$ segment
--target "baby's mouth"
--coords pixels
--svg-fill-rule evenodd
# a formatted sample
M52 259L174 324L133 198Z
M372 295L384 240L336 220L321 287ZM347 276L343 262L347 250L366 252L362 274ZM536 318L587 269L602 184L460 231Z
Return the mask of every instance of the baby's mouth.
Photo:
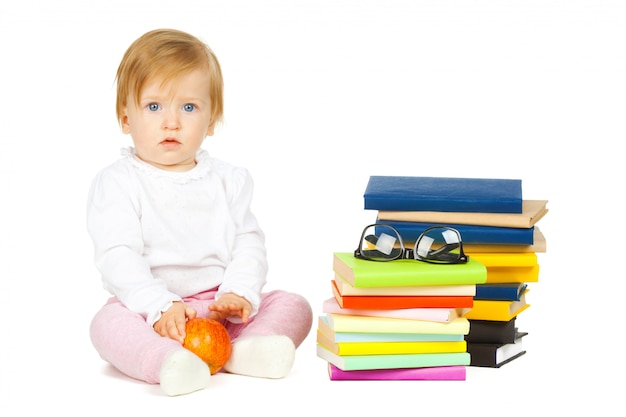
M180 143L177 139L173 138L166 138L160 143L165 144L178 144Z
M173 138L167 138L160 142L160 144L166 149L171 149L178 148L181 144L177 139Z

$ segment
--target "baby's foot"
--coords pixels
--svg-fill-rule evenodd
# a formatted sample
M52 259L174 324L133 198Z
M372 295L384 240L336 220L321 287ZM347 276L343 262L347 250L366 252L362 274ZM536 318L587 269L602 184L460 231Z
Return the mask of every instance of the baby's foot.
M197 356L188 350L184 349L179 349L170 353L163 362L160 372L160 385L162 390L169 396L175 396L189 393L206 388L208 386L211 375L208 365Z
M224 366L225 371L232 373L256 377L269 378L283 378L288 374L292 367L295 357L295 345L289 337L281 335L275 335L273 336L261 336L249 337L234 341L232 347L232 352L229 360Z

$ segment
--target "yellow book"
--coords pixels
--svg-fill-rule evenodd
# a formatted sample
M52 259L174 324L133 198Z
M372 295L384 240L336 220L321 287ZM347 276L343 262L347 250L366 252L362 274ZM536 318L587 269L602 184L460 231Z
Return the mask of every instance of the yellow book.
M467 352L467 346L465 340L461 341L453 341L447 342L443 341L405 342L334 342L318 330L317 333L317 343L332 352L340 356L363 355L407 354L428 353L442 353Z
M536 254L531 252L521 252L519 253L476 253L470 256L477 260L488 268L491 267L532 267L538 265L538 258Z
M487 268L487 279L486 283L503 283L526 282L538 282L539 278L539 273L540 267L538 265L533 267L495 267Z
M470 255L473 259L477 260L485 266L487 270L487 278L486 283L501 283L524 282L538 282L539 276L539 267L537 253L528 252L526 253L477 253Z
M324 334L325 338L330 339L333 343L338 342L441 342L464 341L464 334L451 334L405 333L380 333L336 332L329 326L327 317L323 316L318 316L318 331Z
M335 332L381 333L414 333L437 334L469 334L469 321L464 317L459 317L449 322L437 322L409 319L403 319L368 316L359 316L331 313L326 314L329 326Z
M474 300L474 306L462 316L470 320L509 321L516 317L530 306L526 300L526 295L529 290L526 290L521 296L519 301L485 300Z

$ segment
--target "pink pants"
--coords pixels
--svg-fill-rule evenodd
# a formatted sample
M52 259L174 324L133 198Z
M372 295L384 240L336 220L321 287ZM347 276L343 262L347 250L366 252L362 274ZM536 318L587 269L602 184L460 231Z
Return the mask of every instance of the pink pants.
M127 309L117 298L112 297L93 318L90 329L90 334L93 345L101 357L125 374L133 378L151 383L158 383L161 365L168 354L174 350L181 349L180 343L169 338L158 335L142 316ZM312 325L312 313L311 306L305 298L297 294L277 290L262 294L261 302L258 313L245 324L235 324L225 320L223 322L229 333L232 341L241 336L266 335L285 335L291 338L297 348L308 335ZM186 304L196 309L198 317L205 317L209 314L208 306L213 303L216 291L212 290L183 299Z

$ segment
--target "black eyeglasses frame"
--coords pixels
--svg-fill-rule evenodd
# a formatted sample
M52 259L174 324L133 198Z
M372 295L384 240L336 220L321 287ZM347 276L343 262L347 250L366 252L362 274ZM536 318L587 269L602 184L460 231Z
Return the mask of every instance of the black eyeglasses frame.
M370 261L385 262L401 259L409 259L434 264L443 265L464 264L469 261L469 256L464 253L462 239L460 232L454 228L446 226L432 226L424 230L420 235L416 241L413 249L405 247L401 234L396 228L390 225L382 223L374 223L364 227L357 249L353 252L356 258ZM384 226L394 231L398 237L399 247L396 254L391 257L378 259L368 256L361 251L362 242L366 240L372 244L376 244L376 236L370 235L366 236L366 232L370 227ZM430 252L440 259L429 259L418 254L415 249L419 246L421 239L431 231L439 228L452 231L458 235L458 242L448 244L447 242L432 252ZM451 251L459 248L459 253L446 260L446 255L449 255Z

